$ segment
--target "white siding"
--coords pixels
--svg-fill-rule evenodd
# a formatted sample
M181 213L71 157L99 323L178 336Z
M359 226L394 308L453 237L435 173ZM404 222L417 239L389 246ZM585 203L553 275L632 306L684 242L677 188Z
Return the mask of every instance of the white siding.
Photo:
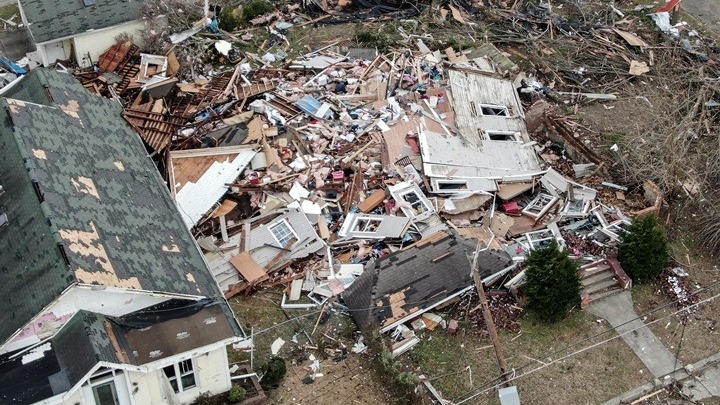
M115 38L120 34L126 33L132 36L133 42L137 45L142 45L140 32L144 25L142 21L135 21L129 23L106 29L84 33L73 38L75 54L78 64L82 67L86 67L90 66L90 62L87 58L88 54L93 64L97 62L100 55L117 42Z

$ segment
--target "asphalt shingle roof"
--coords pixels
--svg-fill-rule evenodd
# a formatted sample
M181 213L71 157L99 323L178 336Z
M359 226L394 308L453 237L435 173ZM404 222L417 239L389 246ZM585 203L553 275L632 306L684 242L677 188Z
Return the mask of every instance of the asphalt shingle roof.
M441 232L429 238L366 265L365 271L349 288L342 297L348 307L352 309L352 314L358 326L364 329L374 324L384 327L404 317L422 310L473 284L470 272L471 264L468 255L472 255L476 247L475 241L451 234ZM486 277L508 267L512 261L507 254L485 250L480 252L478 259L481 277Z
M221 297L219 290L160 177L138 136L121 116L121 107L113 101L95 96L88 92L71 75L40 69L32 72L8 92L0 102L7 118L0 120L0 145L3 155L0 161L0 183L6 191L0 197L0 214L7 213L9 224L0 228L0 295L13 304L7 307L0 323L0 342L5 340L55 299L66 288L75 282L196 296Z
M85 6L84 0L20 0L25 15L31 32L36 43L41 43L72 36L91 30L96 30L106 28L139 19L140 15L140 10L143 4L143 0L96 0L95 5Z

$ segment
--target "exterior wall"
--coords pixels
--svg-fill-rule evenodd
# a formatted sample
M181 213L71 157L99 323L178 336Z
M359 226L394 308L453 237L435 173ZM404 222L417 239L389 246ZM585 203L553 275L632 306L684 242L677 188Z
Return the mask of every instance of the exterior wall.
M37 45L37 51L40 55L41 59L41 63L45 66L55 63L58 60L66 60L70 58L72 54L73 45L71 40L67 39L43 44L41 45Z
M73 38L75 57L80 67L88 67L93 63L97 63L100 55L117 42L115 38L120 34L126 33L132 36L133 42L137 45L142 45L140 32L144 25L142 21L136 21L118 26L102 30L88 32L77 36Z
M193 358L193 362L197 386L176 395L161 369L149 372L125 371L113 377L117 394L119 405L188 405L192 403L203 393L217 394L229 391L231 385L226 348L223 346L204 354L199 355ZM89 384L84 384L66 400L59 402L49 399L35 405L47 404L70 405L95 405L92 388ZM178 356L173 361L179 361L188 357L186 356ZM101 384L110 380L109 378L96 383Z
M170 297L109 288L96 290L89 286L76 285L62 294L59 299L52 304L25 327L22 332L9 343L0 348L0 353L11 351L36 343L53 335L74 314L81 309L103 314L109 316L121 316L168 300Z

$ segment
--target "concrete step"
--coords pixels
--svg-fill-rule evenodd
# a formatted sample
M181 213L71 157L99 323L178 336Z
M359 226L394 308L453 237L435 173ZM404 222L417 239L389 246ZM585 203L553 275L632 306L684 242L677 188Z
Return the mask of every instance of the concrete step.
M596 293L590 295L590 302L595 302L623 291L619 286L618 286L611 288L607 289L604 291Z
M601 282L609 279L613 279L616 275L611 271L606 271L597 273L589 277L581 279L582 286L588 287Z
M613 278L603 281L599 282L585 288L584 291L592 297L593 295L611 287L615 286L619 286L617 280Z
M612 270L610 266L606 264L599 264L599 265L583 270L580 276L582 280L583 279L591 277L596 274L610 270Z

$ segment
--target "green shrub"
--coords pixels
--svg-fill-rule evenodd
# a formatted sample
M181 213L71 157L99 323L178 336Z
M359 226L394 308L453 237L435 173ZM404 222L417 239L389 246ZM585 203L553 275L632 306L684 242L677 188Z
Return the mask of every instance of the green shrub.
M554 240L551 245L544 248L533 250L528 258L526 271L528 307L539 315L543 319L551 321L559 320L567 314L568 310L579 303L581 285L578 273L579 265L569 257L567 251L558 249L558 244Z
M263 376L262 383L264 387L272 388L276 388L285 376L286 372L286 364L283 358L277 357L272 357L268 362L265 368Z
M391 41L388 35L379 30L368 27L362 24L358 24L355 29L355 39L359 46L375 48L381 51L386 49L391 45Z
M242 387L238 385L233 385L228 394L228 400L232 403L237 403L245 399L246 397L246 390Z
M243 12L240 8L227 6L228 7L223 8L220 14L219 19L219 27L223 30L231 32L238 28L242 25L243 21Z
M271 3L266 0L252 0L242 8L242 16L244 21L247 22L255 18L273 11L274 7Z
M623 268L635 283L642 283L650 280L662 272L668 264L669 254L669 247L663 231L654 214L642 217L635 218L626 232L622 234L618 258Z

